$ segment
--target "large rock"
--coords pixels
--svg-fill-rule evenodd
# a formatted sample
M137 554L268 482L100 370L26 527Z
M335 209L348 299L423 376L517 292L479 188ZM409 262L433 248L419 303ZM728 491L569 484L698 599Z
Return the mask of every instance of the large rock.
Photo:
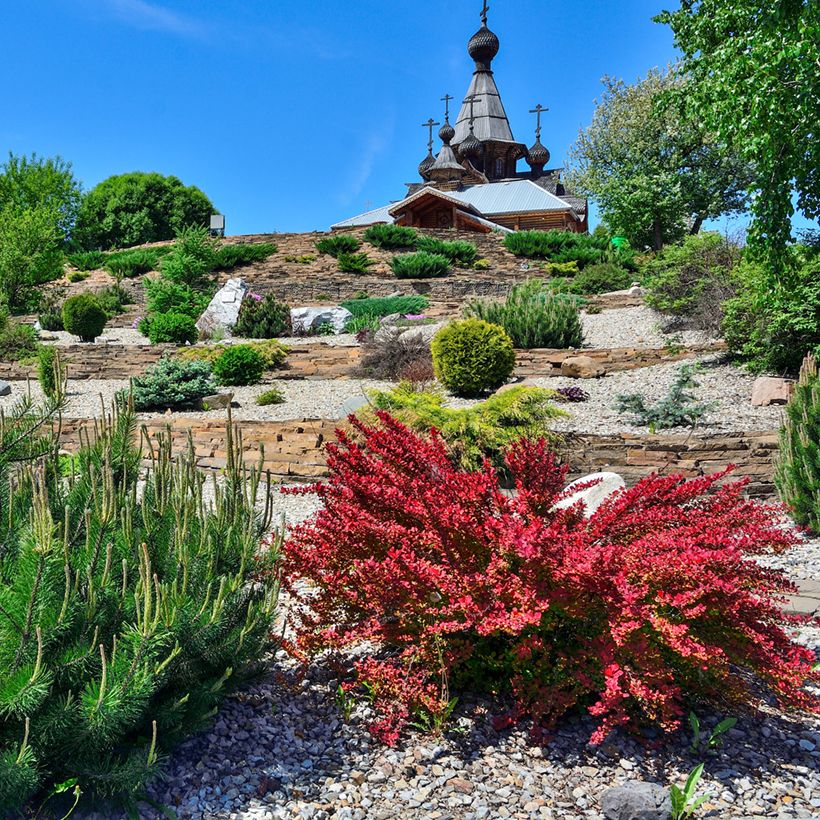
M601 804L605 820L671 820L671 803L667 790L660 785L635 781L608 790L603 794Z
M291 320L294 335L308 334L319 329L323 325L328 324L332 326L335 333L340 334L344 332L347 324L354 314L342 307L320 308L303 307L291 309Z
M794 383L786 379L773 377L760 377L754 382L751 401L753 406L763 407L773 405L783 405L788 403L792 394Z
M345 419L351 415L356 413L360 410L369 406L370 402L366 395L358 395L350 398L342 405L338 412L338 419Z
M7 396L11 394L12 388L10 384L4 380L0 380L0 396Z
M562 362L561 369L562 376L573 378L581 378L586 379L595 378L599 378L605 375L605 368L601 363L590 357L581 355L569 357Z
M206 309L195 324L203 338L212 338L215 334L230 335L238 320L240 310L244 299L248 292L248 287L242 279L236 278L228 281L215 295Z
M566 509L582 501L585 506L585 517L590 518L612 494L621 490L627 486L624 480L619 474L608 472L602 472L586 476L570 484L565 490L566 497L555 505L555 509ZM582 487L591 483L595 482L592 486Z
M413 326L398 326L394 324L383 325L376 333L374 339L378 343L386 342L392 338L401 336L405 341L409 342L419 340L427 344L431 343L433 338L439 330L443 327L443 323L433 323L431 324L420 324Z
M196 409L203 411L209 411L225 409L231 406L234 397L234 393L225 393L223 394L216 394L204 397L195 403Z

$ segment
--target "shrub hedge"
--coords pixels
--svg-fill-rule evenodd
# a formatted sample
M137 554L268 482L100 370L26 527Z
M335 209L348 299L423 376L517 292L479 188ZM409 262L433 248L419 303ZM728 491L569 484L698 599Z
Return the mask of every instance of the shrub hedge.
M439 254L433 254L425 252L417 252L393 257L391 264L394 275L400 279L417 279L436 278L446 276L450 271L451 264L448 258Z

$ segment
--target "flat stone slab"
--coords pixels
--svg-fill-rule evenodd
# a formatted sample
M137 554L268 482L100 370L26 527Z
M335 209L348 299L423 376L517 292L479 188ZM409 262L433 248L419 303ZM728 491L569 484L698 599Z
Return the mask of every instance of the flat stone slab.
M798 614L813 615L820 616L820 580L813 580L799 581L797 583L800 591L798 595L789 597L789 609Z

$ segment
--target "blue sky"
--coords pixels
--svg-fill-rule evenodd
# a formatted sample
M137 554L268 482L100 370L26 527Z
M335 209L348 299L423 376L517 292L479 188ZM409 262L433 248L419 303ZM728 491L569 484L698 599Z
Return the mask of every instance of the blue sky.
M229 234L324 229L335 221L403 196L403 183L417 179L416 167L426 151L422 121L443 115L440 99L446 92L461 100L470 80L472 64L466 52L466 42L479 25L480 0L416 0L412 3L242 0L39 0L5 5L3 12L2 74L7 78L0 117L0 152L58 154L71 161L77 175L88 189L111 174L140 170L173 174L202 188L227 217ZM503 47L493 67L517 139L531 142L535 123L527 111L539 102L549 107L542 139L558 164L582 125L588 123L605 73L632 81L651 67L665 64L675 57L669 30L650 21L664 0L634 0L562 3L533 0L491 1L490 22Z

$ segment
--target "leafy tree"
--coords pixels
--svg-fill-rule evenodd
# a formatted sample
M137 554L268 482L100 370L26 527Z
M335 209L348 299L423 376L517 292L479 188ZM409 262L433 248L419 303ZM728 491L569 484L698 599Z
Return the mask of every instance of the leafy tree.
M0 168L0 212L11 207L15 214L37 209L42 209L51 213L61 241L68 241L76 220L82 196L81 186L74 176L71 164L58 157L43 159L34 154L29 157L10 154L7 161Z
M749 241L765 250L772 263L781 262L791 236L791 218L794 212L793 197L796 192L798 208L809 218L820 218L820 141L817 137L817 125L820 120L820 5L814 0L781 0L773 4L758 0L681 0L679 10L663 12L657 19L672 26L677 47L685 54L682 69L693 79L685 97L692 117L705 125L721 142L732 145L739 155L756 168L753 184L753 223Z
M572 187L596 201L609 228L629 238L634 246L650 246L657 251L667 243L698 232L704 220L744 209L748 199L746 191L751 178L750 166L735 152L729 150L694 118L685 116L680 105L670 100L671 92L688 92L691 82L671 68L662 71L655 69L633 86L607 76L603 80L605 89L588 128L582 130L570 153L568 181Z
M150 173L135 172L111 177L97 185L85 196L79 212L75 237L82 247L89 249L124 247L145 243L172 239L187 225L207 225L209 216L214 212L214 206L201 190L192 186L187 187L176 177Z

